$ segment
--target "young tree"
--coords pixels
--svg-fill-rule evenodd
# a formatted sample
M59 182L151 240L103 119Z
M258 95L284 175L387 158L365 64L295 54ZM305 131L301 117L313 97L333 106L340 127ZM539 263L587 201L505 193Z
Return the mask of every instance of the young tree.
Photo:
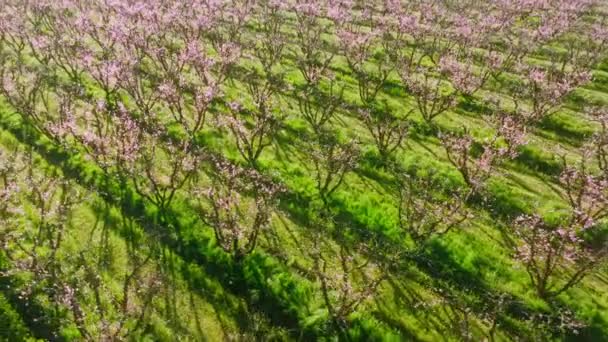
M197 172L202 156L192 150L190 141L175 141L160 130L155 133L145 133L139 143L140 149L136 152L135 157L127 166L127 171L137 193L158 208L160 216L161 223L165 223L166 215L178 191L184 188Z
M354 141L346 143L341 143L329 132L325 132L319 143L315 143L311 146L312 160L316 183L317 193L326 207L330 197L344 181L345 175L356 167L359 155L358 142Z
M594 271L608 260L608 245L600 233L600 223L608 217L608 182L603 175L593 175L588 168L586 154L577 168L568 166L564 159L565 167L559 181L564 190L563 196L568 206L563 216L557 224L548 224L538 215L528 215L519 217L514 223L516 240L513 246L517 260L523 264L539 297L548 301L576 285L586 276Z
M466 127L461 134L448 133L440 136L441 142L446 152L448 159L459 171L468 187L477 192L482 189L487 179L491 177L497 166L506 160L514 158L518 155L517 147L527 143L525 139L525 127L522 122L515 117L507 114L500 114L494 121L496 128L496 133L490 138L480 143L476 142Z
M582 22L586 12L593 1L567 1L561 0L550 3L534 1L525 3L520 1L512 2L501 2L493 3L501 23L500 30L496 30L486 44L506 46L504 53L504 66L508 71L526 58L530 54L534 53L542 46L551 42L572 29L575 24Z
M304 119L309 125L317 136L322 135L324 130L326 130L328 125L331 121L338 113L343 104L344 87L336 81L334 75L328 76L328 85L325 90L314 86L306 86L301 90L296 90L296 94L298 102L299 109Z
M566 32L560 35L557 40L562 49L548 49L545 51L561 72L571 69L582 71L587 70L592 70L606 55L608 44L608 31L606 24L606 17L601 12L590 10L586 15L584 20L577 20L572 23L570 29Z
M298 42L292 52L296 59L296 67L304 79L304 83L295 87L295 95L298 100L299 108L303 116L316 135L320 134L324 127L337 113L342 103L344 86L336 81L335 75L328 69L336 53L333 48L324 36L328 32L332 32L332 25L323 18L324 13L335 22L342 22L349 15L347 11L342 11L341 2L332 2L327 9L322 1L314 0L297 3L292 8L296 15L297 27L296 37Z
M588 274L599 266L601 262L606 259L606 248L590 248L579 235L580 227L564 225L557 228L549 226L538 216L522 216L517 219L514 224L515 233L518 240L515 249L517 260L524 265L536 292L539 297L546 300L550 300L563 292L576 285Z
M68 105L72 100L73 94L68 91L62 91L58 88L57 93L49 89L49 75L45 74L44 70L37 66L27 66L18 61L11 62L7 57L0 66L0 92L6 100L8 104L13 110L21 115L25 121L29 123L39 132L48 138L56 141L55 135L47 129L49 125L60 122L64 120L57 109L57 106Z
M61 260L64 241L68 238L67 232L70 227L75 207L84 201L85 194L71 182L59 179L56 175L41 174L33 168L31 160L22 170L12 169L20 173L10 175L14 182L23 185L17 190L13 186L13 199L12 207L3 208L7 203L2 203L2 215L1 220L7 219L4 214L11 214L0 232L0 243L3 247L3 257L7 259L8 267L3 267L3 276L14 277L7 290L18 293L21 299L31 304L40 303L45 300L50 301L50 306L55 314L42 317L34 317L33 320L44 319L59 327L65 318L65 313L62 298L66 279ZM83 337L87 337L82 310L75 305L73 321ZM8 193L2 191L3 196Z
M392 115L386 102L382 105L378 99L379 94L386 84L395 67L387 53L379 50L382 42L382 32L384 28L381 18L375 18L373 8L365 6L359 14L353 14L340 20L335 20L338 27L337 35L340 49L344 55L356 81L359 99L362 107L359 111L361 119L374 139L381 156L385 159L400 146L407 132L407 125L402 118L397 118ZM342 9L348 11L353 9Z
M569 217L569 221L570 225L576 225L586 229L592 227L604 219L608 217L608 181L604 174L595 174L590 171L589 159L590 157L588 152L584 150L582 159L576 167L569 166L565 158L563 158L564 170L561 175L559 180L564 189L563 197L569 205L570 212Z
M6 230L0 233L2 235L6 234L14 223L14 218L19 212L19 194L21 186L19 183L19 179L18 175L26 170L27 165L18 151L10 151L0 147L0 225L4 226Z
M65 270L65 278L70 279L64 286L63 293L61 299L64 305L72 311L74 317L78 317L78 312L83 312L82 319L88 324L81 329L86 337L90 338L119 340L145 333L146 323L153 311L155 298L163 294L163 284L168 285L172 281L164 277L157 262L154 258L158 253L155 242L151 240L145 240L138 243L146 242L146 247L136 246L134 241L127 242L127 253L128 257L122 275L117 275L119 290L111 288L112 284L103 277L98 266L99 251L95 249L83 249L69 256L69 260L74 266ZM129 225L134 225L125 218L122 223L129 229ZM97 238L92 235L91 242Z
M423 177L414 177L402 172L396 172L397 188L396 198L398 205L398 221L401 229L417 244L416 248L423 248L426 242L435 237L441 236L458 227L473 216L466 204L471 192L464 189L457 189L447 194L442 193L433 174Z
M381 265L375 263L366 255L368 246L364 243L352 249L342 246L333 246L318 234L313 239L313 244L308 253L313 260L312 272L320 287L323 301L334 329L339 333L345 333L348 323L348 318L354 312L377 292L383 281L387 278L389 270Z
M433 73L431 67L421 66L412 72L406 71L401 72L402 81L414 98L418 111L422 117L429 125L433 125L435 118L452 108L456 103L456 97L457 93L446 81L436 77Z
M519 112L525 119L527 123L536 123L553 114L561 107L565 97L571 93L575 88L591 81L591 74L586 71L567 71L563 72L555 68L555 66L545 69L524 66L520 66L521 73L524 73L523 82L513 89L515 108L515 112Z
M367 110L375 104L378 94L386 84L389 77L395 68L389 59L388 54L376 50L380 47L381 30L371 9L365 8L360 15L351 15L348 21L339 26L337 37L339 41L339 46L357 83L357 88L360 101L363 105ZM371 27L362 26L366 24L371 25Z
M269 96L273 96L260 90L255 90L258 96L254 100L254 104L250 109L242 105L238 102L233 102L229 104L230 114L220 119L220 125L228 128L235 140L239 152L245 161L252 167L256 168L258 164L257 162L263 151L272 144L279 131L282 127L282 117L281 110ZM250 87L256 87L259 85L250 85Z
M295 12L297 25L296 35L297 43L292 53L296 56L296 61L297 67L304 79L307 86L316 86L323 75L324 75L335 55L326 39L323 37L326 32L330 31L330 24L322 21L325 9L322 1L316 0L306 0L293 5L292 10Z
M247 255L255 250L260 232L269 228L273 209L278 194L281 190L280 186L263 177L253 169L245 169L221 160L215 160L214 165L215 176L212 178L210 187L199 192L199 216L204 223L213 228L218 245L226 252L232 255L237 262Z
M389 105L385 104L383 108L373 108L369 110L360 110L360 116L366 127L372 136L381 157L385 159L399 148L401 147L404 140L406 139L409 128L409 126L403 118L396 118L385 108Z
M588 110L592 116L592 120L596 121L601 128L596 132L591 140L590 148L599 168L604 172L604 177L608 179L608 113L604 107L595 107Z
M254 10L254 14L259 30L256 34L256 41L253 45L252 50L254 56L261 66L261 72L266 80L272 83L279 82L283 75L277 69L284 57L287 43L287 36L285 31L287 20L287 11L289 8L289 4L279 1L264 0L259 2L258 6Z
M119 339L143 332L145 320L150 311L152 299L160 284L155 273L144 269L154 252L154 248L148 255L141 251L145 247L132 245L126 262L128 266L123 279L121 291L115 291L115 284L103 276L99 259L107 250L91 247L101 243L104 236L95 234L95 229L91 230L88 244L75 244L74 240L86 233L82 226L75 227L73 217L79 208L90 203L90 195L72 182L60 179L58 175L41 173L33 162L26 164L24 158L12 155L7 159L0 155L0 176L6 176L4 164L7 160L11 162L10 176L13 182L22 185L18 188L14 185L12 191L13 199L5 197L6 192L1 190L0 195L10 202L0 205L0 221L7 219L0 233L0 243L3 247L3 255L8 259L8 266L3 266L2 276L12 279L8 289L15 292L29 305L39 305L48 309L42 317L35 316L30 319L50 322L51 326L64 327L72 325L77 329L83 339ZM58 338L59 331L51 331L53 337Z
M439 72L449 80L453 88L460 94L466 97L471 98L477 91L481 89L491 75L495 76L500 72L502 63L501 57L495 52L490 52L486 55L482 56L476 56L472 54L468 54L461 56L452 52L441 57L439 61ZM477 62L481 63L481 66L476 66Z
M57 128L73 137L85 150L88 156L98 163L107 176L115 176L124 186L132 184L136 192L159 209L160 222L165 224L166 214L178 191L184 188L197 172L202 156L191 148L191 143L169 134L165 128L143 123L130 112L119 102L117 110L108 110L106 103L102 101L86 109L79 122L72 121L66 126Z

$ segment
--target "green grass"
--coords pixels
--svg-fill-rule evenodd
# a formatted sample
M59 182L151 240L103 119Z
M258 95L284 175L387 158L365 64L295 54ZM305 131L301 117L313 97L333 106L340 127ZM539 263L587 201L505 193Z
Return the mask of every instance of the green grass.
M594 82L570 97L567 107L544 121L530 133L531 141L516 160L503 166L500 174L489 182L487 203L473 203L477 217L462 228L432 242L425 254L403 261L378 294L351 318L351 337L360 340L435 340L456 338L450 320L455 310L443 301L442 291L452 293L473 309L471 320L477 337L483 336L482 312L489 297L505 293L516 298L518 303L502 317L499 338L525 337L534 328L524 322L527 314L551 310L531 292L526 272L513 263L502 243L501 231L506 221L520 214L536 210L548 217L563 206L554 177L561 172L561 164L547 147L560 144L572 159L576 156L576 149L595 127L578 111L582 103L608 103L606 72L596 70ZM251 334L251 321L242 315L260 315L265 326L260 329L278 339L323 338L330 334L325 325L328 316L320 304L318 284L302 270L310 269L311 261L304 248L310 241L310 232L321 229L313 224L317 220L315 190L307 149L300 136L309 134L298 115L295 100L287 93L285 97L290 116L276 146L265 151L260 161L260 169L286 185L288 189L273 220L275 239L265 235L258 251L247 258L242 266L236 265L215 246L210 228L196 222L191 204L182 195L172 208L172 228L163 240L163 249L179 275L172 285L176 292L177 321L183 322L183 338L220 340L231 334ZM347 176L345 184L330 200L331 208L336 217L336 228L324 233L336 244L363 241L372 237L394 248L406 250L409 246L402 242L404 233L397 227L395 203L390 193L392 177L378 165L371 137L362 124L349 113L342 113L333 125L341 136L359 138L366 153L358 168ZM136 196L120 204L111 199L119 185L100 178L97 167L28 132L19 137L22 142L36 147L44 158L84 186L109 194L102 200L120 209L121 214L143 220L137 235L153 234L145 225L154 226L157 220L155 210ZM585 279L582 285L560 296L559 301L570 308L590 326L582 331L583 338L599 340L608 336L608 287L606 272ZM412 174L436 170L446 189L462 182L457 172L447 161L443 149L421 123L421 118L413 116L413 132L406 151L399 151L394 158ZM480 116L476 103L461 102L457 108L439 118L438 125L445 130L459 130L464 124L480 137L488 136L490 129ZM243 163L230 138L209 129L199 138L200 144L237 163ZM409 112L413 105L397 79L382 95L396 116ZM3 296L0 300L0 316L15 326L14 333L26 337L29 328L14 304ZM159 302L158 315L150 318L154 328L150 337L171 340L179 330L166 325L162 317L163 304ZM122 269L125 261L124 233L115 227L111 239L115 249L113 267ZM83 208L76 219L78 227L88 227L99 214L99 208ZM352 104L358 104L352 77L345 75L342 79L348 86L345 98ZM27 125L4 120L2 127L17 136ZM237 82L227 93L227 99L239 97L244 88ZM291 84L303 83L296 71L286 75ZM89 232L75 229L73 246ZM336 59L333 70L348 70L343 60ZM112 272L101 273L112 284L116 275ZM294 67L289 59L284 66ZM115 207L111 216L119 215Z

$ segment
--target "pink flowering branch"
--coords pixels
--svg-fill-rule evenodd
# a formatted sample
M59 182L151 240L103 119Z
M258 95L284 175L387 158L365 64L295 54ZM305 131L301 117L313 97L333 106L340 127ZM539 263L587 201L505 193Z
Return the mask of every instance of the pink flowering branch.
M483 56L485 60L483 65L479 67L475 66L474 56L468 56L460 57L452 53L444 55L439 61L439 70L450 82L453 87L461 94L468 97L472 97L476 92L482 88L490 76L495 76L500 73L502 65L502 59L496 52L489 52L487 56Z

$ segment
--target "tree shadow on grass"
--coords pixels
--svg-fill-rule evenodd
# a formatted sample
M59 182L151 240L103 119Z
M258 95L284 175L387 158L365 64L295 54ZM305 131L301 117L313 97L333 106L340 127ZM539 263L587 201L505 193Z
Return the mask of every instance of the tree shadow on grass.
M514 162L523 166L529 170L551 176L555 176L561 173L563 168L561 163L553 156L549 157L548 155L543 156L540 151L530 148L520 148L518 156L514 160ZM533 172L528 171L528 173L533 174Z
M540 189L533 187L526 182L522 177L513 173L509 173L505 175L505 178L519 187L533 194L538 195L542 195L541 192L542 189Z
M456 262L449 251L439 243L436 242L429 245L428 251L418 257L417 265L430 275L435 279L444 280L455 286L460 290L477 295L482 299L481 303L488 302L491 297L497 295L496 291L486 285L481 279L480 275L464 268ZM566 307L564 303L558 300L553 303L549 303L551 308L547 311L532 308L512 297L504 309L504 316L499 319L502 328L507 330L510 335L524 337L518 327L509 322L510 319L523 320L527 320L536 315L546 315ZM608 324L598 316L586 326L579 330L579 334L574 336L573 332L568 332L566 336L577 337L588 336L590 341L598 341L607 339L605 326ZM551 326L549 333L553 336L559 336L563 334L560 326ZM490 265L476 265L476 269L480 269Z
M540 136L563 144L564 143L574 147L581 147L585 141L591 136L593 132L589 130L577 130L570 127L564 118L553 115L552 114L551 116L545 117L538 125L539 130L536 130L536 134ZM546 133L554 133L552 135Z

